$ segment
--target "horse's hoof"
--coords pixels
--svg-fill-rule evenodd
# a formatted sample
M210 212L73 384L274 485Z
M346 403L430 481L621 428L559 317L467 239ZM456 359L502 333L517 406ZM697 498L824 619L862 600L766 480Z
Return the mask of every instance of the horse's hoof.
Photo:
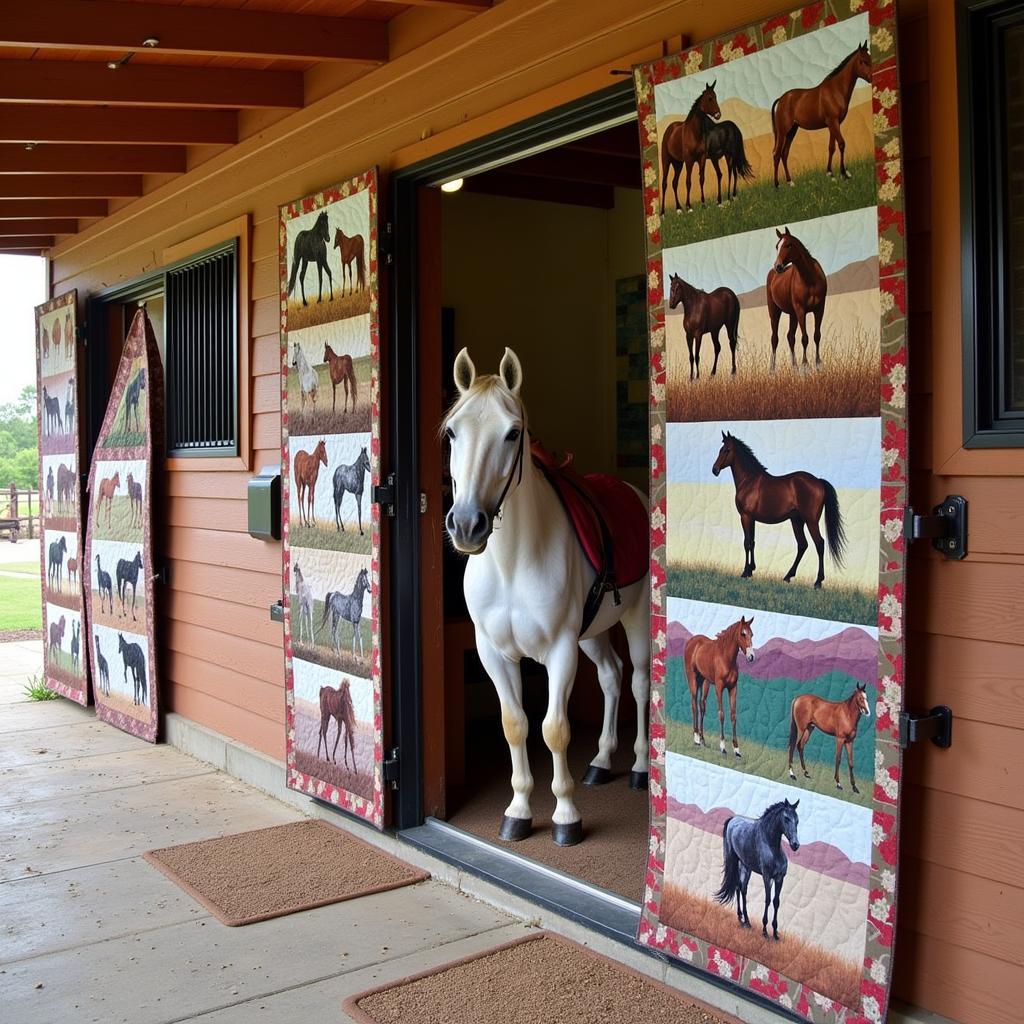
M853 793L858 794L860 793L859 788L854 785L852 788Z
M822 583L821 581L817 581L814 585L814 589L821 589L822 587Z
M528 837L532 831L532 819L514 818L504 814L499 835L503 841L516 842Z
M836 787L838 791L842 791L843 788L841 784L837 782Z
M609 769L600 766L590 765L587 770L583 779L583 785L593 786L602 785L611 781L612 775Z
M737 759L743 758L742 757L742 755L739 749L734 749L734 754Z
M638 771L632 770L630 773L629 787L634 790L647 790L649 787L649 773L646 771Z
M779 942L780 940L778 933L774 933L773 936L773 941L775 942Z
M809 772L805 771L804 772L803 774L805 778L811 778L811 776Z
M582 841L583 836L582 820L566 824L555 823L552 827L552 837L555 843L559 846L565 847L577 845Z

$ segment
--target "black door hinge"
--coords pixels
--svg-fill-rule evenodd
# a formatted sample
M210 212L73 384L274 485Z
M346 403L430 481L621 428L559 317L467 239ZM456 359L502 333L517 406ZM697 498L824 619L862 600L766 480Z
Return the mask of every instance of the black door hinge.
M911 743L930 738L934 744L941 748L950 748L952 738L952 711L948 706L939 705L926 712L902 712L899 721L899 739L901 748L906 749Z
M948 559L961 560L967 555L967 500L959 495L948 495L943 502L933 508L933 515L917 515L909 505L905 513L904 535L908 540L931 539L933 547Z
M394 253L394 237L393 224L390 222L384 222L379 233L378 245L381 263L388 266L393 265Z
M373 486L371 496L372 503L380 505L383 513L392 518L395 514L395 473L388 473L384 483Z
M387 748L382 766L383 770L383 781L391 790L397 790L399 785L400 777L400 759L398 747Z

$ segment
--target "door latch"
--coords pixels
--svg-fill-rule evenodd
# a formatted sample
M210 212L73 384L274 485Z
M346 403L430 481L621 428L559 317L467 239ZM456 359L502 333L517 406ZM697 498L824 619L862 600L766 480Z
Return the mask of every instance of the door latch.
M395 506L396 490L394 473L388 473L383 484L373 485L370 501L381 506L382 513L390 517L395 517Z
M392 790L397 790L400 779L400 759L398 747L387 748L382 766L383 778L384 783Z
M918 515L911 506L906 507L904 533L907 540L931 539L933 547L948 559L959 560L967 555L967 500L959 495L948 495L942 502L934 507L931 515Z
M951 747L952 733L952 711L948 706L939 705L926 712L902 712L899 721L899 740L901 748L905 749L912 743L926 739L930 739L937 746L945 749Z

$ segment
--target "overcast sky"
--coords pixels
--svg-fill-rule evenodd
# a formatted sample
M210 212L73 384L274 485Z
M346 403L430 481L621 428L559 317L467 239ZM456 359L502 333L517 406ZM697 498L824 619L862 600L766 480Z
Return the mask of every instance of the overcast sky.
M0 404L9 402L17 397L25 385L36 383L36 364L34 334L35 326L34 307L46 300L45 259L38 257L0 255L0 352L3 358L3 371L0 375Z

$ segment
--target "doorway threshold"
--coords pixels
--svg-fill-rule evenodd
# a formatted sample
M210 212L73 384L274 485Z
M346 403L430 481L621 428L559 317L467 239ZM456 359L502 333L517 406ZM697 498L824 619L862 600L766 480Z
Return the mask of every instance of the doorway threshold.
M425 824L398 832L400 839L443 860L595 930L615 940L634 944L640 917L640 906L615 894L493 844L438 819L427 818Z

